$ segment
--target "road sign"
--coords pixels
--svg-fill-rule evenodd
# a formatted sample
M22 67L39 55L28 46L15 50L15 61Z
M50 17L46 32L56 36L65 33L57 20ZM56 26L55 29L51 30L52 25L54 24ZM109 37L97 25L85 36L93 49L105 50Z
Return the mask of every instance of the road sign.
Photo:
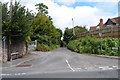
M118 50L118 47L112 47L113 50Z

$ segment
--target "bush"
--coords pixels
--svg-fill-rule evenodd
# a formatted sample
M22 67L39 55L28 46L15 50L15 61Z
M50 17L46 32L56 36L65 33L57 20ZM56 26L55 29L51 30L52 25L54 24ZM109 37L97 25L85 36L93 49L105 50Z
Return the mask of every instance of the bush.
M49 46L48 46L44 44L38 44L36 50L39 51L50 51L50 50Z
M51 50L61 47L58 45L52 44L48 47L50 47L50 51Z
M80 44L79 40L73 40L69 42L67 46L68 48L76 52L79 52L79 48L78 50L79 47L78 47Z
M69 42L67 46L68 48L69 49L73 51L81 53L96 54L106 55L115 56L119 56L120 54L118 52L120 51L116 50L113 50L112 47L119 47L119 42L118 38L108 38L102 39L102 52L100 49L100 43L101 43L99 38L91 37L87 37L85 38L84 38L80 40L73 40Z
M41 51L45 52L46 51L50 51L56 48L59 48L61 46L52 44L49 46L45 44L38 44L36 49L37 51Z

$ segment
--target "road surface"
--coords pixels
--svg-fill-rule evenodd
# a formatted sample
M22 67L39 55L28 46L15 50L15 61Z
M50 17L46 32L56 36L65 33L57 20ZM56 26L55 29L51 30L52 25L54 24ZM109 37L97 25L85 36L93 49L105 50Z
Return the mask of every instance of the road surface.
M3 78L118 78L118 69L119 71L118 65L118 61L117 59L113 59L100 57L88 55L76 53L69 50L65 48L59 48L53 51L47 52L45 52L33 51L32 54L36 54L37 56L34 60L25 62L26 63L20 64L20 65L8 68L3 68L2 75Z

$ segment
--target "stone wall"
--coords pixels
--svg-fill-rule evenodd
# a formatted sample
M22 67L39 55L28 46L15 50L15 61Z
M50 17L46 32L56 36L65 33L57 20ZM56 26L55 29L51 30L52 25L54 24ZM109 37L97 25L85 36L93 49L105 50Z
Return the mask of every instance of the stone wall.
M10 50L11 48L11 53L19 52L17 53L19 53L18 57L22 57L27 51L26 50L26 43L27 42L23 41L18 43L12 43L11 46Z

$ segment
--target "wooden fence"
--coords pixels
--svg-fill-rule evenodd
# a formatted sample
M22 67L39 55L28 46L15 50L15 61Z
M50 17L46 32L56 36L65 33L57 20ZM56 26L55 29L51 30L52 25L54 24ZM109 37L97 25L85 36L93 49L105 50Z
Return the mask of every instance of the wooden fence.
M100 38L100 35L98 34L102 33L102 38L109 38L107 37L116 38L120 38L120 26L115 25L113 26L109 25L111 26L107 26L103 28L92 30L78 34L77 37L77 39L79 39L83 38L87 36L94 36L98 38Z

